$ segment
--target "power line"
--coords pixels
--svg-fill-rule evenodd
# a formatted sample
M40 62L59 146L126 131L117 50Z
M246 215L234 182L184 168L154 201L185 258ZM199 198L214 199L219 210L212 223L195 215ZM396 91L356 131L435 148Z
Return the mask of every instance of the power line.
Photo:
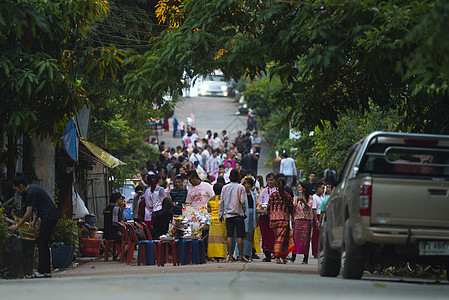
M142 45L130 44L117 42L116 40L98 39L91 37L86 37L86 38L81 35L77 34L78 37L101 44L113 45L118 47L131 48L150 48L154 45L152 44Z
M116 19L124 21L132 22L136 23L152 25L157 26L165 27L169 28L170 27L169 25L157 24L149 22L134 20L129 19L125 19L113 16L109 16L108 18Z
M110 7L110 9L124 12L130 12L128 13L143 15L148 16L152 16L157 17L157 15L153 13L148 12L144 12L135 10L129 10L121 9L114 7Z
M96 33L103 35L105 35L114 38L130 41L133 41L141 43L147 43L148 41L149 40L133 39L132 39L115 35L110 34L102 31L96 31Z
M143 31L126 27L127 28L118 28L118 27L105 24L96 24L99 26L111 28L118 30L125 30L131 32L141 33L146 34L156 34L153 32L147 31Z

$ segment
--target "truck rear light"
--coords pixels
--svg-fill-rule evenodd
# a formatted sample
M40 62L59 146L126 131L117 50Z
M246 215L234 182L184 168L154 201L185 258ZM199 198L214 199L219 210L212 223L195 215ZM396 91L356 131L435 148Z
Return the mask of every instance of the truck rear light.
M438 145L438 140L425 139L413 138L404 138L404 142L407 144L418 145Z
M371 214L371 202L372 186L370 185L363 185L360 192L359 203L359 212L361 216L370 216Z

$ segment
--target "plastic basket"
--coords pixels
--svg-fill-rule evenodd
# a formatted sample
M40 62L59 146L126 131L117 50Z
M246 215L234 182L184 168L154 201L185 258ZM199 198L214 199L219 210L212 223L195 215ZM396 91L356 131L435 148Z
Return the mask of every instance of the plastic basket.
M96 239L82 238L81 245L81 252L83 257L99 257L100 253L100 249L101 241L100 239Z

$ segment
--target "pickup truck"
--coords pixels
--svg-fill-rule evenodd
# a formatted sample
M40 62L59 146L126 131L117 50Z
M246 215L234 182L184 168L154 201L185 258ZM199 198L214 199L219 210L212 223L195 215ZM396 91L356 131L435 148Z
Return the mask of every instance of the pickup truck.
M374 132L352 146L345 160L338 179L335 170L325 170L325 182L334 186L333 190L327 203L320 234L318 270L321 276L336 277L341 271L343 278L360 279L364 271L375 265L394 266L412 262L418 264L433 265L448 269L449 257L449 136L385 132Z

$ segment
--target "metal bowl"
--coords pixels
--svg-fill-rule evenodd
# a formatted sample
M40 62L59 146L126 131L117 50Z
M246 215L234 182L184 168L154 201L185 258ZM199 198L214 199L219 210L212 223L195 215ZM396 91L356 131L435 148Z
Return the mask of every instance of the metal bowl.
M90 234L91 238L98 239L103 239L103 232L101 231L94 231L90 232Z

